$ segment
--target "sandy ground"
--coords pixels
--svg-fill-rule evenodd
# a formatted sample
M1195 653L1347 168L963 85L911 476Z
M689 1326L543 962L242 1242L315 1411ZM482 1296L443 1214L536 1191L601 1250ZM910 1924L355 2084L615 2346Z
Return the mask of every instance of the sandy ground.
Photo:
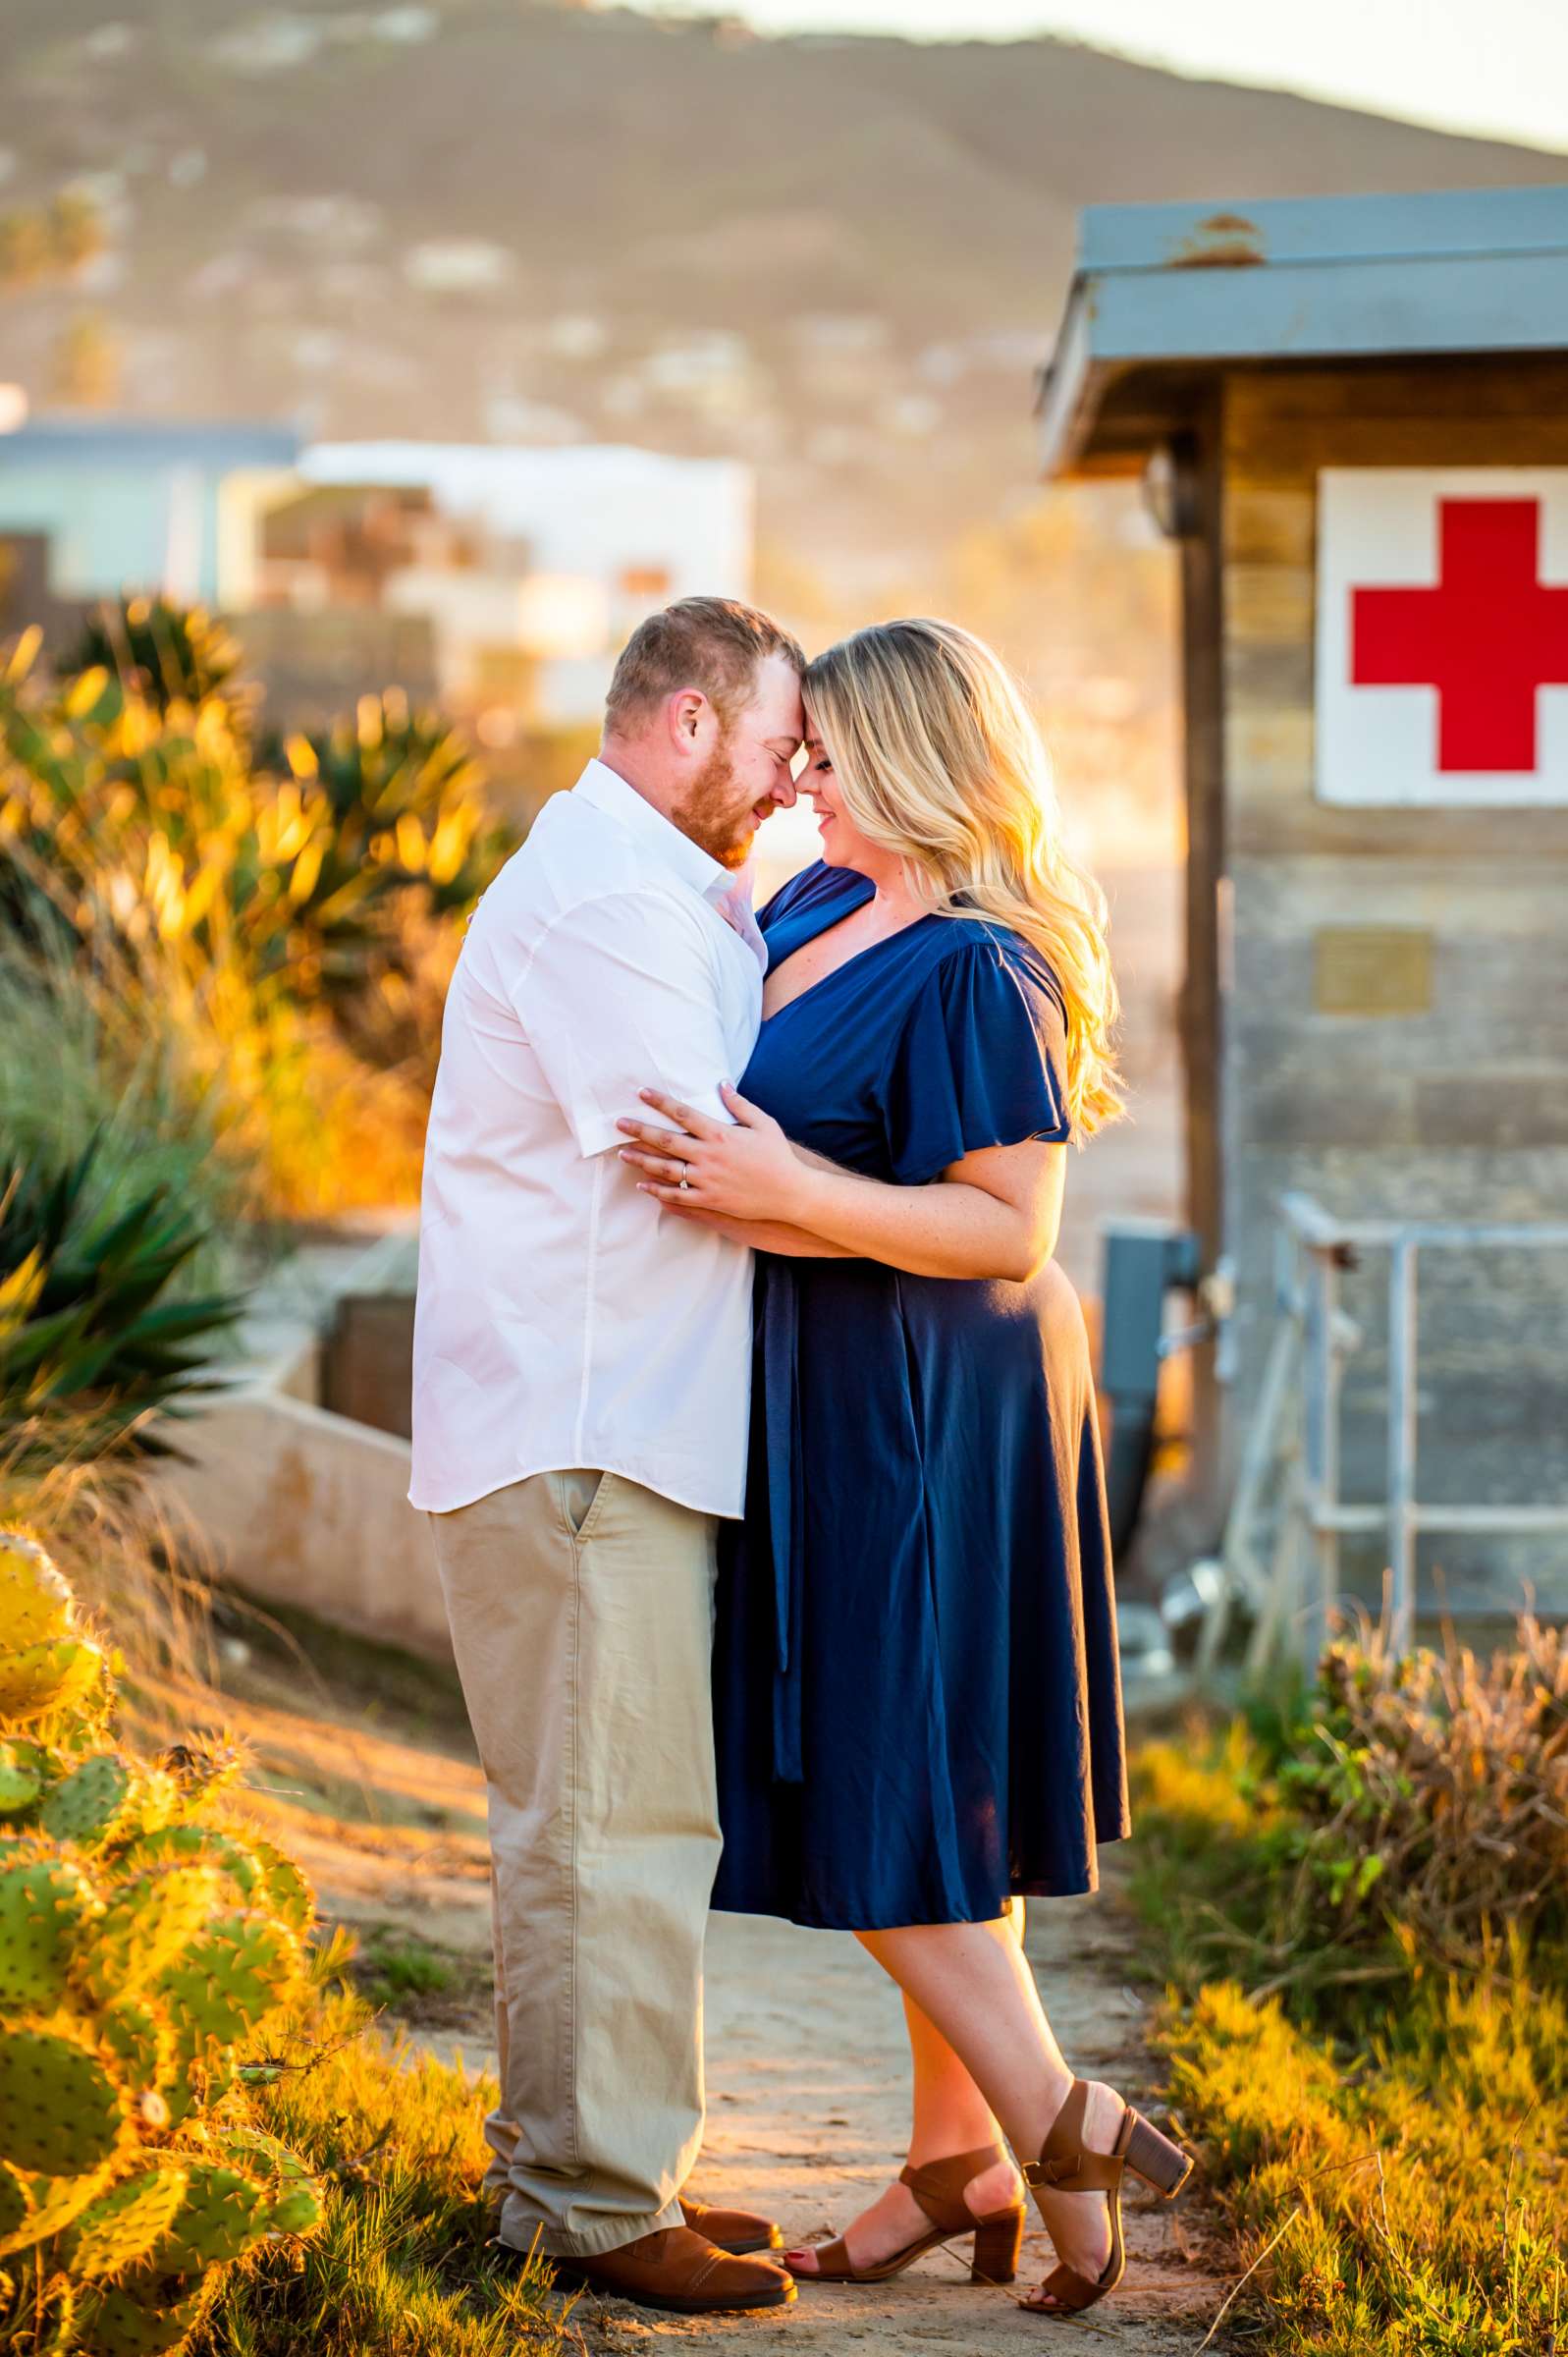
M841 2227L901 2166L907 2130L908 2069L899 2003L884 1976L851 1939L750 1918L716 1918L710 1935L708 1979L709 2134L693 2188L709 2199L738 2202L778 2217L787 2241L815 2240ZM605 2334L606 2347L634 2336L689 2338L715 2357L767 2339L826 2351L853 2341L867 2353L940 2347L958 2357L1043 2345L1067 2329L1022 2314L1010 2292L967 2284L967 2262L939 2249L890 2285L838 2291L802 2286L797 2303L782 2315L671 2327L622 2311ZM1078 2069L1146 2095L1152 2076L1141 2043L1144 2003L1125 1984L1126 1924L1113 1893L1099 1900L1038 1906L1028 1945L1057 2032ZM1185 2200L1170 2207L1140 2195L1127 2212L1130 2264L1124 2287L1094 2314L1096 2344L1154 2357L1195 2349L1224 2293L1204 2269L1202 2210ZM1038 2224L1025 2240L1023 2287L1054 2264Z
M483 1783L443 1704L416 1736L394 1701L378 1709L322 1678L306 1697L298 1669L254 1663L224 1699L224 1718L255 1751L254 1810L312 1873L323 1911L374 1935L414 1939L448 1954L454 1987L409 2023L419 2043L471 2068L494 2068L488 1986L489 1919ZM707 1972L708 2137L692 2190L707 2200L758 2209L780 2220L786 2242L819 2240L839 2229L899 2168L907 2130L908 2065L897 1995L852 1939L761 1919L716 1916L710 1929ZM1130 2265L1121 2290L1079 2325L1054 2325L1019 2312L1011 2292L967 2284L967 2262L938 2250L891 2285L836 2291L806 2286L787 2310L692 2322L584 2297L569 2321L584 2350L605 2353L655 2340L700 2344L706 2357L776 2344L825 2352L855 2343L869 2356L938 2347L961 2357L1044 2346L1064 2332L1094 2333L1096 2346L1149 2357L1188 2357L1198 2349L1227 2288L1211 2271L1216 2249L1199 2188L1167 2207L1136 2187L1126 2207ZM1063 2047L1081 2074L1108 2078L1139 2101L1156 2095L1157 2071L1144 2046L1146 2001L1130 1985L1132 1926L1120 1890L1126 1853L1108 1850L1100 1897L1034 1907L1028 1948ZM1038 2225L1025 2241L1023 2287L1054 2264Z
M708 2138L691 2189L703 2199L756 2209L780 2220L787 2242L816 2240L839 2229L901 2166L907 2124L907 2056L896 1994L852 1939L754 1918L715 1917L709 1937L707 1981ZM791 2308L755 2315L680 2321L591 2297L579 2300L570 2317L590 2351L613 2351L655 2342L700 2345L705 2357L777 2346L828 2352L852 2343L867 2356L936 2348L966 2357L1011 2348L1042 2350L1055 2333L1093 2330L1097 2347L1154 2357L1196 2351L1225 2292L1204 2262L1210 2240L1200 2195L1166 2206L1137 2188L1125 2209L1130 2264L1122 2289L1080 2326L1054 2326L1020 2312L1010 2291L968 2285L967 2260L937 2250L890 2285L836 2291L804 2285ZM1128 1926L1113 1885L1101 1899L1039 1908L1028 1946L1059 2036L1081 2072L1107 2077L1140 2099L1153 2094L1153 2071L1142 2043L1145 2003L1126 1984ZM1054 2264L1038 2223L1026 2238L1020 2290ZM460 2041L466 2062L492 2061L470 2035ZM450 2056L451 2035L425 2039Z

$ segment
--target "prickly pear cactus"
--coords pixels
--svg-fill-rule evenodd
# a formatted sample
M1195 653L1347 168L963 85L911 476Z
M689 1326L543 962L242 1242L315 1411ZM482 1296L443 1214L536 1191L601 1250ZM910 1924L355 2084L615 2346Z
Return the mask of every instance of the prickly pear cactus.
M0 2344L43 2348L89 2357L134 2357L182 2348L210 2304L223 2269L266 2237L308 2235L323 2222L322 2193L303 2162L249 2121L240 2065L251 2036L297 1990L313 1908L308 1883L284 1852L211 1815L241 1765L236 1753L179 1747L152 1767L107 1740L110 1686L101 1650L78 1625L72 1592L41 1548L19 1534L0 1532Z
M85 1933L103 1913L103 1902L81 1869L73 1860L47 1848L21 1850L0 1862L0 2013L53 2006L65 1997L73 1956L86 1949Z
M173 1779L157 1768L149 1769L113 1751L91 1755L51 1786L41 1804L37 1823L50 1837L85 1848L102 1848L163 1823L176 1807L179 1798Z
M133 2135L132 2107L112 2063L97 2051L87 2032L22 2018L0 2029L0 2151L20 2168L49 2175L74 2175L120 2157Z
M84 1701L99 1681L104 1669L103 1657L98 1648L85 1639L62 1637L0 1655L0 1717L24 1725Z
M76 2346L92 2357L154 2357L183 2348L216 2294L216 2271L194 2281L161 2275L146 2267L131 2271L115 2284L90 2290L78 2309Z
M98 2009L97 2019L102 2043L109 2052L127 2088L139 2100L144 2113L149 2097L167 2101L175 2073L176 2034L166 2008L134 1997L118 1998Z
M183 2162L168 2154L156 2154L149 2165L125 2177L80 2212L63 2239L63 2253L75 2274L87 2278L115 2275L147 2257L171 2231L187 2198L189 2171Z
M112 2169L105 2167L69 2176L51 2176L15 2169L0 2164L0 2213L10 2217L20 2209L16 2223L0 2235L0 2256L40 2250L99 2195L111 2181Z
M99 1648L79 1625L71 1587L43 1549L25 1533L0 1529L0 1738L13 1743L23 1726L76 1715L85 1727L101 1711L107 1687L107 1666Z
M128 1876L110 1891L92 1942L77 1951L76 1978L87 1999L101 2004L134 1993L173 1967L222 1899L219 1877L198 1864L173 1864Z
M301 1939L308 1932L314 1920L314 1896L307 1879L295 1861L264 1839L252 1836L250 1847L261 1865L265 1883L264 1903L271 1913Z
M169 2230L151 2257L170 2274L189 2274L239 2258L269 2230L271 2206L265 2187L234 2167L214 2163L197 2163L191 2166L186 2197Z
M0 1744L0 1822L13 1826L24 1824L32 1817L55 1765L46 1749L29 1741L15 1739Z
M165 1970L157 1985L179 2014L197 2028L204 2037L223 2043L236 2042L296 1992L298 1968L298 1946L287 1928L258 1911L222 1915L189 1944L182 1956Z
M25 2223L33 2207L27 2188L16 2171L5 2165L0 2165L0 2247L7 2247L11 2239Z
M5 1630L7 1650L27 1648L65 1636L75 1621L75 1602L71 1587L39 1544L18 1531L0 1531L0 1629Z

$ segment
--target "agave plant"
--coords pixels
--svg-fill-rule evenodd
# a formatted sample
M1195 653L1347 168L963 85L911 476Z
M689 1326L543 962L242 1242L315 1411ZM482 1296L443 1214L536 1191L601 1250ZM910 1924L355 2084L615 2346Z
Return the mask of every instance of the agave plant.
M235 1322L243 1303L235 1293L180 1298L173 1283L205 1238L203 1227L160 1186L140 1191L123 1208L105 1204L92 1186L96 1140L62 1168L16 1169L0 1186L0 1432L69 1412L82 1426L94 1454L133 1444L156 1453L163 1445L149 1426L157 1414L175 1414L191 1395L213 1388L209 1370L212 1339Z
M42 720L28 683L41 634L35 629L25 632L0 663L0 931L12 945L58 954L68 949L73 939L69 887L59 870L50 817L71 793L73 764L61 761L58 745Z
M411 711L398 690L362 699L353 718L317 738L292 740L282 776L257 763L227 692L166 702L101 663L50 691L29 672L35 645L24 644L0 674L0 911L28 942L58 949L60 932L137 948L153 941L204 965L221 956L301 1002L328 997L335 1009L409 966L409 924L470 905L510 847L479 798L477 765L462 740L436 716Z
M291 740L284 750L297 779L323 792L336 829L333 873L322 878L320 894L329 899L343 878L367 865L390 886L415 886L436 914L465 908L490 882L509 847L505 833L489 821L482 798L483 771L466 740L436 712L411 707L401 688L359 698L355 712L324 732Z
M196 708L214 700L223 702L242 735L247 731L258 700L258 689L243 678L242 647L227 627L199 606L184 607L162 596L127 595L100 604L73 649L56 663L57 674L66 681L96 671L109 674L166 714L175 703Z
M330 849L332 819L325 800L257 772L225 698L161 705L100 665L51 689L31 668L35 646L24 642L0 676L0 911L26 946L58 956L77 947L184 959L194 974L222 957L259 982L276 977L285 987L307 975L314 954L303 908Z

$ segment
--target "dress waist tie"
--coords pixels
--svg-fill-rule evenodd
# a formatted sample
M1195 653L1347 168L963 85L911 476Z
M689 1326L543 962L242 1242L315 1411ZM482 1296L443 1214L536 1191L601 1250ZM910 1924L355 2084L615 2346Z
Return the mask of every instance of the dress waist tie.
M789 1263L758 1257L756 1281L761 1346L761 1377L774 1598L774 1671L772 1700L773 1768L776 1781L803 1782L801 1681L803 1604L803 1507L797 1362L798 1291Z

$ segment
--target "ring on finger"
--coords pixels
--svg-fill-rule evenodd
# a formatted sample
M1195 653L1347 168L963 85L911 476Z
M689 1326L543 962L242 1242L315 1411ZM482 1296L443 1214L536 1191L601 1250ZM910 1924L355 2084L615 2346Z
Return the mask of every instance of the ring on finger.
M681 1161L679 1166L680 1174L678 1184L679 1191L689 1191L689 1163Z

